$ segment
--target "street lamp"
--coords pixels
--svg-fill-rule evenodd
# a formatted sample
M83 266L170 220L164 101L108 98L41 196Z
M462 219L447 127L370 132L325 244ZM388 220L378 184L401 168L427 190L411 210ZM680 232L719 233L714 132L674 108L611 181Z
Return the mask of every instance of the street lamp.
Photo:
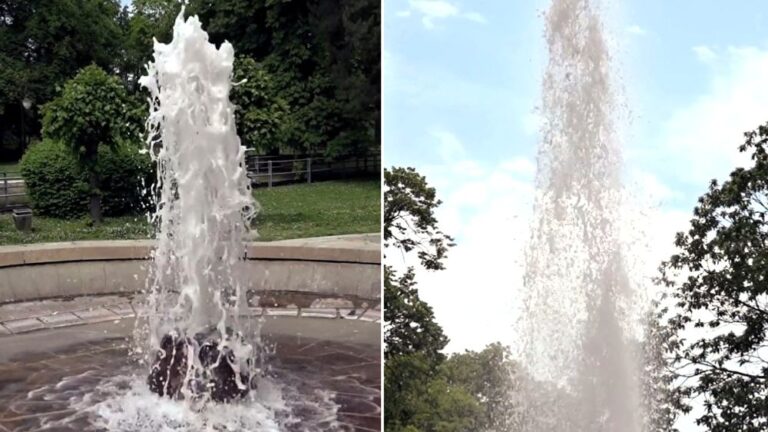
M25 96L21 102L24 109L21 114L21 136L22 154L26 150L27 144L25 129L24 122L26 116L26 112L29 111L32 106L32 102L29 97Z

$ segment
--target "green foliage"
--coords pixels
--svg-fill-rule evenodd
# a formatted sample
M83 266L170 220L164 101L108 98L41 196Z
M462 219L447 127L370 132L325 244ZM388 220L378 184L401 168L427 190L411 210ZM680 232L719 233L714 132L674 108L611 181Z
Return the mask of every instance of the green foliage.
M132 103L118 79L110 76L97 66L93 65L84 68L71 80L66 83L60 96L43 106L43 137L58 140L69 145L75 154L84 159L90 154L95 153L100 144L111 145L130 134L126 114L132 109Z
M287 147L297 152L313 152L323 151L330 156L360 155L379 152L380 84L380 2L375 0L319 0L301 1L243 0L223 0L215 2L193 0L189 7L189 12L199 15L214 42L230 41L237 52L253 59L264 67L273 80L278 97L287 103L286 123L288 127L286 139Z
M44 140L40 143L30 147L24 155L20 165L21 173L24 179L29 196L33 203L36 214L70 218L84 214L87 209L88 195L88 188L87 179L78 163L69 149L60 143L52 140Z
M385 328L384 332L385 348L385 360L398 356L419 353L435 367L445 357L440 352L449 341L443 333L442 329L436 321L431 307L419 297L416 285L414 270L410 268L399 278L389 266L385 266L384 285L384 308Z
M110 71L121 51L121 31L116 20L119 13L120 4L118 0L9 0L0 2L0 93L0 154L20 157L24 146L17 143L22 136L39 136L40 125L37 111L40 105L50 100L65 81L73 76L78 69L94 63ZM28 113L20 106L23 98L31 99L33 107ZM24 123L24 133L19 119L23 115L27 117Z
M440 230L434 212L442 203L436 196L436 190L428 185L425 177L420 175L412 168L393 167L384 171L384 215L383 226L385 247L394 247L406 253L416 250L419 259L424 267L431 270L438 270L443 269L443 260L446 256L449 247L453 246L453 238Z
M674 337L669 337L667 348L674 356L674 368L685 378L682 390L684 398L703 400L705 409L696 421L708 430L716 432L733 431L754 432L768 430L768 384L766 380L768 362L763 354L768 327L768 231L765 226L768 215L768 154L765 147L768 142L768 125L748 133L740 151L752 151L753 167L735 169L723 185L713 180L707 193L700 197L694 210L690 230L677 234L675 244L680 250L661 266L661 280L667 287L675 307L670 312L669 326Z
M378 181L350 181L346 182L327 182L276 187L271 189L256 189L253 194L262 206L259 216L258 226L261 240L265 241L347 234L370 233L380 229L380 186ZM21 233L14 228L10 215L0 215L0 245L106 239L145 239L153 236L154 230L144 215L107 217L100 226L95 226L85 218L64 219L45 216L35 210L32 233ZM58 145L62 155L74 159L64 146Z
M99 157L97 168L101 181L101 189L103 198L102 205L105 216L118 216L130 214L146 213L150 208L150 186L154 180L153 165L148 154L141 154L136 146L127 144L121 144L110 148L104 147L99 149Z
M477 430L477 420L480 416L481 408L475 398L460 386L450 384L443 376L434 374L431 370L430 361L419 353L391 357L385 363L385 430L398 432L411 431L451 431L460 432Z
M288 106L282 99L278 97L271 77L267 71L256 63L253 59L245 57L238 57L235 62L234 69L234 82L241 83L232 89L230 100L236 105L236 117L238 134L246 147L254 149L264 154L279 154L281 149L285 149L287 136L287 120Z
M466 351L460 354L454 354L441 365L441 373L449 384L461 387L476 398L480 407L476 422L478 430L503 432L516 430L512 414L516 407L514 395L518 390L516 375L519 368L513 359L509 348L499 343L492 343L480 352Z
M89 195L88 176L68 147L54 140L47 139L28 148L21 162L20 169L37 215L65 218L76 218L86 213ZM105 190L103 204L106 216L115 216L140 212L147 208L148 197L142 185L151 175L151 166L148 156L139 154L137 149L127 145L121 145L111 149L105 147L101 149L97 168L102 174L102 180Z

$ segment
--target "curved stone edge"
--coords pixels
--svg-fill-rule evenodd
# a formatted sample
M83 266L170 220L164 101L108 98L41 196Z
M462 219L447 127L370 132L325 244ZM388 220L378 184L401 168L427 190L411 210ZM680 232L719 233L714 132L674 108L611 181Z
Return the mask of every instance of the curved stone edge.
M148 267L147 259L155 242L147 240L130 241L91 241L26 245L0 247L0 304L59 298L99 295L139 293L144 290ZM295 292L314 294L321 298L338 298L351 300L356 306L363 303L376 307L380 301L381 259L379 235L373 234L282 241L267 243L249 243L247 250L248 264L245 276L249 291L279 294L289 300ZM277 301L281 307L285 299Z
M107 240L105 241L85 241L6 246L0 246L0 268L39 264L50 264L83 261L129 260L146 260L155 244L155 240ZM351 240L352 236L335 236L319 238L266 242L250 242L247 246L246 255L247 259L297 261L319 261L376 264L381 264L380 243L366 240L358 241ZM371 234L357 236L364 239Z

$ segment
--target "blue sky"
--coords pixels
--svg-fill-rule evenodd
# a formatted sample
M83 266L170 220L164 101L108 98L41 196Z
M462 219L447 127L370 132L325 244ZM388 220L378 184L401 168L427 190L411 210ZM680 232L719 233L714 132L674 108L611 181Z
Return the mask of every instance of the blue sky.
M539 119L535 110L540 98L540 75L546 61L541 14L549 3L543 0L386 0L384 4L383 100L385 165L416 166L437 189L445 204L438 215L446 231L456 236L458 245L451 253L445 272L419 274L421 295L432 305L451 342L447 350L479 349L496 340L514 345L512 330L521 286L522 255L528 235ZM648 282L661 260L670 256L674 232L685 229L697 198L706 190L710 178L724 179L732 169L748 162L737 150L745 132L768 120L768 29L762 1L725 2L714 0L629 0L609 6L605 16L613 41L618 81L624 89L621 99L630 114L623 131L625 185L632 196L625 237L632 244L633 278Z
M548 4L542 1L387 0L384 5L384 152L386 165L413 165L427 175L446 204L440 214L446 229L457 236L458 244L443 275L424 275L422 293L433 305L453 342L448 349L478 348L505 335L490 330L478 335L476 330L509 320L519 277L519 253L526 240L539 121L536 111L540 93L540 75L545 63L541 13ZM768 119L768 29L761 2L686 1L628 1L609 7L605 22L611 32L617 60L617 80L625 90L622 99L631 114L622 134L625 160L625 182L642 210L638 228L647 240L648 268L655 268L668 253L673 232L684 227L697 197L706 190L709 178L724 178L733 168L746 162L736 149L743 133ZM474 286L479 278L498 288ZM466 318L467 314L480 320L476 324Z

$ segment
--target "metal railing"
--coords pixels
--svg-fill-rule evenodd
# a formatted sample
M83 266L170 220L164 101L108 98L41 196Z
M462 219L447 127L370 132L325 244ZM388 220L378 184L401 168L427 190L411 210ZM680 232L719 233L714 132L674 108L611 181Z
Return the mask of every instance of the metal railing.
M381 164L380 156L372 156L339 160L332 160L321 157L308 157L284 159L251 155L247 157L246 162L249 177L253 187L265 186L270 187L280 184L304 182L309 183L326 180L348 178L356 176L373 175L379 175Z
M283 184L304 182L309 183L319 181L350 178L360 176L378 176L381 169L381 162L380 155L339 160L331 160L321 156L315 157L305 157L288 159L283 156L276 157L248 155L246 159L248 174L253 187L270 187ZM10 210L14 208L26 206L28 200L24 181L19 172L0 172L0 210Z

